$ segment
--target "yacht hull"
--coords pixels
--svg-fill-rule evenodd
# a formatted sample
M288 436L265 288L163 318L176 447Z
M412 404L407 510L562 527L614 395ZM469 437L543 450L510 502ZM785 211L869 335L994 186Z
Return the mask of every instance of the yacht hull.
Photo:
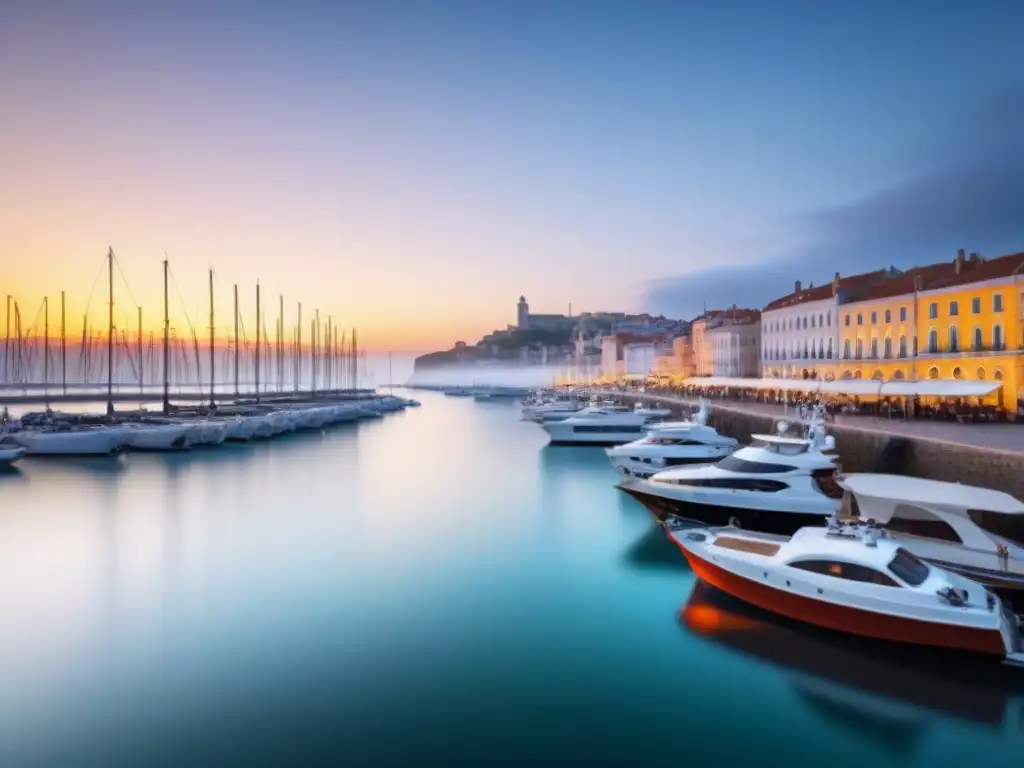
M689 550L677 541L675 537L670 537L682 552L697 576L703 581L745 602L788 618L850 634L903 643L940 647L1003 658L1007 652L1003 636L999 630L964 626L880 613L795 594L732 572Z
M650 493L624 483L616 487L639 501L662 523L672 516L701 525L717 527L730 525L748 530L789 536L801 528L810 525L824 525L827 512L814 513L771 510L761 510L741 507L689 502Z

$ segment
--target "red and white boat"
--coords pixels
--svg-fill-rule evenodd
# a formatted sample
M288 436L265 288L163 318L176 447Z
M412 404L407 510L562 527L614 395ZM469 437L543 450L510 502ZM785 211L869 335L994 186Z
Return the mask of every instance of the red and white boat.
M1020 620L1000 598L976 582L919 560L877 526L842 524L834 520L825 528L805 527L788 537L729 528L698 529L670 526L669 534L701 579L719 589L756 606L793 619L852 634L905 643L933 646L997 657L1017 665L1024 665Z

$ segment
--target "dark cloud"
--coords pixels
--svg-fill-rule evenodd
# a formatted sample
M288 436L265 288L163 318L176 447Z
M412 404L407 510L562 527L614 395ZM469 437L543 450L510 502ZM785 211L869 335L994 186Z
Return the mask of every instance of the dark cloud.
M652 283L643 294L646 308L685 317L698 314L706 300L708 307L733 304L760 306L792 290L794 279L828 281L836 271L847 274L894 265L901 268L952 258L958 247L992 256L1024 250L1024 86L1009 90L948 124L946 134L933 143L932 169L908 181L846 205L809 212L799 220L810 244L795 252L782 255L770 263L748 267L715 269Z

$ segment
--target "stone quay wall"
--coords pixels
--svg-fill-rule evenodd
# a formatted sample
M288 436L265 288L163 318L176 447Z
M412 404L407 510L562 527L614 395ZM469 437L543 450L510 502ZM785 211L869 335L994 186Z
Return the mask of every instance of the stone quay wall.
M908 444L902 474L950 482L956 482L999 490L1024 500L1024 445L1021 453L952 443L925 437L895 436L885 433L884 426L841 424L828 422L828 432L835 437L842 470L847 473L872 471L887 442L893 437L905 439ZM753 433L770 433L776 417L743 409L742 403L712 401L710 405L710 422L720 433L734 437L744 444L749 442ZM606 395L632 401L637 400L666 407L691 408L697 404L677 397L616 391L608 391Z

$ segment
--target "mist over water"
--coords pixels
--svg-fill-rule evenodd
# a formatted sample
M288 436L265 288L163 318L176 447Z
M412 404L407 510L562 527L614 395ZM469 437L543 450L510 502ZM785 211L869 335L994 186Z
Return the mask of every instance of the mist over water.
M558 378L572 370L566 366L518 366L464 365L425 370L414 372L406 382L411 386L443 387L448 386L496 386L519 387L552 387Z

